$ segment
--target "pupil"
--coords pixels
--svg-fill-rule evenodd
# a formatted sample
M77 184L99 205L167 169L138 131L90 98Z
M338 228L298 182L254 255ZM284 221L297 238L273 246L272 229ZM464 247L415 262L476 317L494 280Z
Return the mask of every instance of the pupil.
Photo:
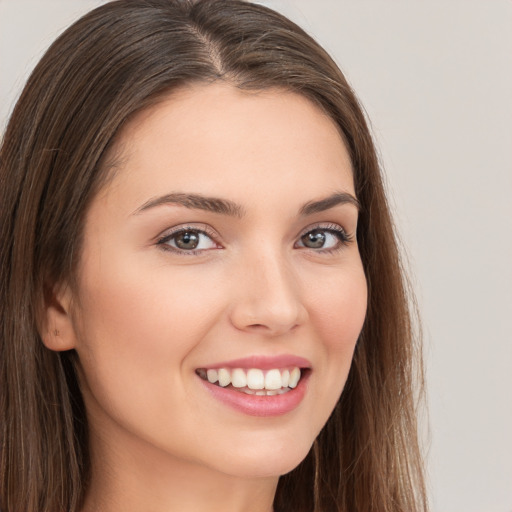
M302 241L304 245L310 248L320 248L324 246L326 237L322 231L313 231L302 237Z
M185 249L194 249L198 246L199 242L199 237L196 233L190 232L185 232L178 235L176 239L176 244L178 248Z

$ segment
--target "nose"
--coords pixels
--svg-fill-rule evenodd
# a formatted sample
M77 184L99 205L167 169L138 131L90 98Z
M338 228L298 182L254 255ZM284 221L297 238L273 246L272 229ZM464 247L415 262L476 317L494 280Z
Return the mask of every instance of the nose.
M267 254L258 257L246 258L240 266L235 286L237 291L234 295L234 299L230 314L232 324L238 329L247 332L256 332L268 336L277 336L285 334L304 323L307 317L307 310L302 302L299 284L292 270L291 265L280 254Z

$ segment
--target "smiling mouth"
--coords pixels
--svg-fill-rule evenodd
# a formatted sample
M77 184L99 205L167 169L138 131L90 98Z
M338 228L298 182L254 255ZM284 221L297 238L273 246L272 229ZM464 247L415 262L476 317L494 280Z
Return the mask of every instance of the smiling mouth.
M196 370L196 374L202 379L214 385L250 395L267 396L279 395L287 393L296 387L305 373L310 370L304 368L294 367L264 370L257 368L252 368L248 369L242 368L222 368L212 369L200 368Z

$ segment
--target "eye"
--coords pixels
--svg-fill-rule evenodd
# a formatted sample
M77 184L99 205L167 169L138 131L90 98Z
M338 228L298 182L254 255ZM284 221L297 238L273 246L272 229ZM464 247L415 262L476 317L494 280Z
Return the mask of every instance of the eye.
M318 227L308 231L300 236L296 246L321 251L334 251L341 248L351 241L351 237L339 226L331 226L329 227Z
M164 249L176 252L194 254L200 251L219 248L218 245L207 232L200 229L187 227L179 229L159 239L157 243Z

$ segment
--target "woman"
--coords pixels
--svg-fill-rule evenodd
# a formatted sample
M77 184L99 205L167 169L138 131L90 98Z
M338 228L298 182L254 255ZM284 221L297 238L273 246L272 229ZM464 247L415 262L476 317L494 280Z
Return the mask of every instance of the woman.
M2 319L1 396L2 417L0 506L2 511L112 510L397 511L427 510L416 430L412 363L415 350L407 296L375 151L361 108L338 68L326 53L297 26L268 8L237 1L119 0L96 9L68 29L48 51L34 71L12 115L1 148L1 315Z

